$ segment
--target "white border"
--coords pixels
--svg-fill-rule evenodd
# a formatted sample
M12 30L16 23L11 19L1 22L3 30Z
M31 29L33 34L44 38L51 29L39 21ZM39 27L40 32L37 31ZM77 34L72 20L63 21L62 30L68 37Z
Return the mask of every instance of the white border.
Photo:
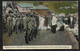
M3 50L12 49L72 49L72 46L70 45L27 45L25 46L3 46Z

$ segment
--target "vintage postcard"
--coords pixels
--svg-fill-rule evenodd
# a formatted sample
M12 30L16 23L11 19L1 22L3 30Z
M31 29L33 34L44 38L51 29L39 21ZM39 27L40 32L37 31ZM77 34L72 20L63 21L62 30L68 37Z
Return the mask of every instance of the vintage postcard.
M2 10L3 26L3 50L12 49L79 49L78 36L79 38L78 34L79 36L78 29L78 1L2 1Z

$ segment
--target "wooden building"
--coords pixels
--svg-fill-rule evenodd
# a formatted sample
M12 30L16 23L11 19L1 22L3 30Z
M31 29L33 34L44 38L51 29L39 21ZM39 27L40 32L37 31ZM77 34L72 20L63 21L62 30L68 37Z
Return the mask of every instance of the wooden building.
M31 9L32 12L36 12L41 15L45 16L45 15L49 16L50 15L50 11L48 7L44 7L43 5L38 5L40 6L36 6L32 8Z
M18 6L19 13L25 13L29 12L32 7L33 9L34 4L33 6L33 3L17 3L17 8Z

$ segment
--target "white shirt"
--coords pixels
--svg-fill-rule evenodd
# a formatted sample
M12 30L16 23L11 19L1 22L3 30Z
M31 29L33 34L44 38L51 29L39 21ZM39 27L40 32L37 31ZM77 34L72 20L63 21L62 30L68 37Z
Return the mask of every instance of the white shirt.
M69 17L71 18L71 21L73 21L73 17Z
M57 18L54 16L53 15L52 21L52 25L56 25L57 23Z
M13 25L16 25L16 18L13 18Z

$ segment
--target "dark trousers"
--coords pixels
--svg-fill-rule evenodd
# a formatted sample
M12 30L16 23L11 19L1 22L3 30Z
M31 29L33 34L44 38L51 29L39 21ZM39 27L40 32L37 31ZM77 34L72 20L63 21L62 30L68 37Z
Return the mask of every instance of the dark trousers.
M23 29L23 24L19 24L19 29L21 34Z
M51 32L56 33L56 25L52 25L51 30Z
M37 27L34 32L34 38L36 38L38 32Z
M29 35L29 40L33 40L33 29L32 29Z
M11 36L12 34L12 29L11 31L8 36Z
M16 24L13 28L13 31L16 31Z
M28 37L28 35L26 35L25 37L25 41L28 45L29 44Z
M18 25L15 25L15 29L17 35L18 33Z
M29 43L29 37L27 33L28 33L26 29L25 31L26 31L25 35L26 33L25 37L25 41L28 45Z

